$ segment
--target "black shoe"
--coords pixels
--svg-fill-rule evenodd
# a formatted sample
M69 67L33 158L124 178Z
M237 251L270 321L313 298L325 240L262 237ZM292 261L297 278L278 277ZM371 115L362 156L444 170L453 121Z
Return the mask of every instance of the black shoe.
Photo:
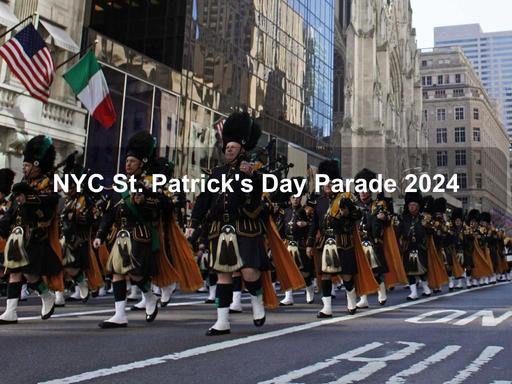
M320 311L320 312L317 313L317 318L331 318L334 316L331 314L326 314Z
M350 315L354 315L356 312L358 308L357 307L353 309L351 309L347 308L347 310Z
M443 291L440 289L437 289L433 290L434 295L435 294L440 293Z
M208 299L203 303L208 304L214 304L215 302L215 300L209 299Z
M147 313L146 316L146 322L153 322L155 319L158 313L158 302L153 313L149 315Z
M91 295L90 294L89 292L85 298L81 300L83 304L87 303Z
M310 301L305 302L308 304L314 304L314 300L312 300Z
M335 295L331 295L331 298L334 299L337 297Z
M266 320L266 316L262 317L264 318L258 319L253 319L253 322L256 327L260 327L264 325Z
M449 292L452 292L454 289L455 288L449 288Z
M50 318L53 314L55 310L55 303L52 307L52 308L47 314L43 315L41 315L41 319L44 320L46 320Z
M145 308L144 307L140 308L141 307L132 306L131 308L130 306L130 311L145 311Z
M414 298L410 296L407 296L407 301L415 301L419 299L417 298L418 297Z
M100 323L99 322L98 326L103 329L110 329L119 328L123 328L127 327L127 323L117 323L106 321L104 321Z
M281 302L280 301L279 306L283 307L288 306L292 306L295 304L291 303L287 304Z
M433 294L430 294L422 293L422 296L425 297L429 297Z
M382 300L384 301L379 301L379 303L382 307L383 306L386 304L387 300Z
M75 302L82 301L82 299L81 298L77 298L69 296L70 297L65 298L65 301L68 302Z
M127 298L127 300L126 298L127 302L137 302L141 300L137 298Z
M229 313L232 314L240 314L243 312L240 310L241 311L237 310L229 309Z
M167 306L170 302L172 300L169 300L165 302L160 301L160 307L163 308Z
M218 336L223 335L230 334L230 329L224 330L217 330L213 328L211 328L206 332L206 336Z
M65 307L65 304L55 304L56 309L57 308L60 308Z
M14 320L10 321L6 320L0 320L0 325L5 325L14 324L18 323L18 320Z

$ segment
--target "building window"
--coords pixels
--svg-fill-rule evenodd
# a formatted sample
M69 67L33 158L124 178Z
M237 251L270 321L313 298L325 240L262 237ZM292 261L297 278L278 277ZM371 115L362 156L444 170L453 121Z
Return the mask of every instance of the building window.
M455 110L455 120L464 120L464 107L456 107Z
M428 63L427 62L426 60L422 60L422 67L426 67Z
M477 165L481 165L481 152L479 151L474 151L473 154L473 156L475 160L475 164Z
M428 110L424 110L423 113L424 122L425 121L429 120L428 119Z
M435 98L446 98L446 94L445 90L436 90L435 93Z
M455 83L459 84L460 82L461 84L461 75L459 74L455 74Z
M464 89L454 89L453 92L453 96L455 97L459 97L464 96Z
M446 117L446 110L443 108L438 108L437 111L437 120L440 121L444 121Z
M457 127L459 128L455 128L455 142L458 143L463 143L466 141L465 134L465 127Z
M438 75L437 83L438 85L442 85L443 83L443 75Z
M463 189L467 189L467 177L466 173L461 173L457 174L457 180L459 188Z
M428 93L427 91L423 91L423 97L424 99L428 99L429 98Z
M475 128L477 127L473 128L473 141L478 142L482 141L481 140L481 135L480 128Z
M426 84L426 80L425 76L422 76L422 86L425 86Z
M447 128L437 128L436 137L437 135L437 143L447 143Z
M478 108L474 108L473 111L473 116L474 120L479 120L479 110Z
M475 180L476 188L478 189L482 189L482 174L480 173L476 173L475 176Z
M427 76L426 79L426 85L428 86L432 85L432 78L431 76Z
M464 150L456 150L455 153L455 165L458 166L465 166L466 164L466 151Z
M450 75L445 75L445 79L444 83L447 84L451 83L450 82Z
M468 197L459 197L458 200L462 202L462 208L466 210L467 208L468 210Z
M448 164L448 152L446 151L438 151L437 154L437 166L440 167L446 167Z

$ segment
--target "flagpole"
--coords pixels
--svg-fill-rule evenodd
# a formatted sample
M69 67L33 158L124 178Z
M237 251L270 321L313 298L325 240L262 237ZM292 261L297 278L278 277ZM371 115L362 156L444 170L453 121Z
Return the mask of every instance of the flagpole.
M84 49L77 53L73 55L69 58L63 62L56 66L55 70L56 71L66 64L72 60L76 57L84 53L90 49L99 42L98 41L97 38L95 41L90 44Z
M0 35L0 39L2 38L12 31L25 22L29 19L34 17L38 15L38 13L36 12L33 14L28 16L17 24L6 31L4 33Z

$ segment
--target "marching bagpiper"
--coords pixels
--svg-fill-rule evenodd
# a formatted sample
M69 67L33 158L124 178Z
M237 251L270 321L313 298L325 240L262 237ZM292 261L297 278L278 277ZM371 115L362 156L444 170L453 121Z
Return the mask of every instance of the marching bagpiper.
M327 175L331 181L331 183L324 187L324 195L318 199L309 232L306 252L309 257L313 257L313 247L316 246L321 255L321 282L323 307L317 315L318 318L327 318L332 317L332 277L336 275L341 274L346 291L348 314L356 314L356 293L354 281L354 276L358 273L354 245L354 233L355 227L361 215L354 203L351 193L336 193L332 191L332 181L340 177L339 164L334 160L325 160L319 164L318 173ZM316 242L316 235L320 230L320 240Z
M222 191L215 194L210 191L205 191L198 196L192 214L190 226L185 233L188 238L203 223L207 223L208 236L210 243L212 266L218 275L216 292L217 314L217 322L207 331L206 336L230 334L229 309L233 296L233 272L240 271L251 298L254 325L260 328L265 322L265 312L262 291L262 272L271 269L264 243L262 189L260 177L254 173L252 167L245 159L245 153L255 147L261 134L261 128L248 113L235 112L226 119L222 134L225 165L214 168L210 178L221 181L223 177L232 182L233 191ZM250 178L253 188L251 192L242 192L242 182Z
M131 193L127 191L121 193L115 193L110 202L110 206L104 214L94 241L94 247L99 248L102 242L106 240L111 249L108 266L113 275L113 290L115 302L115 315L100 323L100 328L112 328L127 327L128 321L126 314L127 276L140 288L145 301L146 321L153 322L158 313L158 299L151 289L151 279L157 272L157 263L154 253L158 245L158 239L155 234L153 225L159 218L159 199L145 188L144 180L147 171L154 159L155 151L155 143L153 138L146 130L135 134L129 139L126 150L125 172L127 176L134 176L138 182L137 186L145 192Z
M495 227L491 224L491 214L488 212L481 212L480 217L480 224L485 230L485 239L487 246L489 250L489 256L491 261L492 267L492 273L487 279L486 277L486 282L493 284L497 283L497 278L496 274L499 269L500 265L498 251L498 234Z
M466 242L464 228L464 216L462 208L456 208L451 212L450 222L447 223L446 253L448 270L450 279L449 286L450 290L463 288L462 283L465 276L464 269L466 254ZM454 279L457 279L457 285L454 284Z
M498 265L498 253L497 246L498 238L495 229L491 224L491 214L488 212L480 212L480 224L481 230L485 244L487 249L485 253L486 259L490 267L490 274L485 277L485 284L496 284L496 272Z
M56 208L59 198L58 194L53 191L51 175L54 169L55 149L50 138L42 135L33 138L26 144L23 154L23 177L22 181L13 185L12 191L15 201L12 206L0 220L0 236L7 238L4 255L4 264L9 275L6 310L0 317L0 324L8 324L17 323L17 307L21 292L23 276L27 281L29 287L39 293L42 301L41 317L44 321L52 316L55 306L55 296L50 290L49 284L42 279L46 276L48 283L53 278L59 279L62 285L62 264L57 251L60 253L56 221Z
M97 289L104 283L96 256L91 246L94 224L99 218L98 204L101 200L101 195L94 193L88 189L87 177L82 184L80 193L76 186L73 182L65 195L64 207L61 213L61 219L62 235L64 239L63 250L63 264L67 277L73 281L78 291L78 296L84 303L88 300L91 289ZM76 159L76 152L66 157L66 162L63 172L64 176L73 174L80 177L88 172L81 164L81 158Z
M428 289L427 278L428 261L427 256L427 234L423 222L423 216L421 212L423 200L420 192L409 192L405 194L405 202L404 211L398 227L397 232L400 242L404 265L409 281L410 294L406 300L418 300L418 295L416 283L419 277L423 285L423 296L430 296L430 289Z
M306 302L311 305L314 300L314 288L313 281L314 267L312 257L306 254L306 249L309 227L309 221L305 210L301 202L302 196L293 196L297 193L297 189L291 192L290 201L290 207L286 208L279 228L281 237L285 242L289 252L303 276L306 284ZM285 292L285 297L280 303L281 306L290 306L294 304L292 289Z
M12 185L14 180L15 174L10 168L0 169L0 220L11 207L12 203L8 198L11 192ZM5 239L0 237L0 266L3 266L4 262L4 250L6 243ZM5 269L1 268L0 273L0 278L4 277L4 270Z
M465 247L464 255L465 257L463 266L465 270L466 278L466 287L471 288L474 286L478 286L478 282L473 275L474 263L475 241L475 237L477 232L478 226L479 210L473 209L466 214L465 219L464 227Z
M359 224L359 229L364 252L367 257L376 281L379 285L378 292L378 301L380 305L384 305L387 301L386 286L384 280L384 274L389 272L384 253L384 227L389 224L389 219L384 201L373 200L371 192L367 191L359 193L356 205L361 211L362 217ZM368 186L371 180L376 179L377 175L371 170L365 168L355 175L355 180L366 180ZM369 308L367 295L362 295L357 305L358 308Z

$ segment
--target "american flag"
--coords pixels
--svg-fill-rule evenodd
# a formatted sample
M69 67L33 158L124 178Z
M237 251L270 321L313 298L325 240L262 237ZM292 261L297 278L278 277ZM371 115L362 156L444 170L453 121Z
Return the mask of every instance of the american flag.
M42 37L36 30L32 24L29 24L2 46L0 48L0 55L7 63L10 69L23 84L32 97L36 98L44 103L48 102L50 91L50 87L54 77L54 64L49 51Z
M223 126L225 121L225 119L223 116L222 118L218 120L214 123L214 127L217 132L219 135L219 137L222 137Z

